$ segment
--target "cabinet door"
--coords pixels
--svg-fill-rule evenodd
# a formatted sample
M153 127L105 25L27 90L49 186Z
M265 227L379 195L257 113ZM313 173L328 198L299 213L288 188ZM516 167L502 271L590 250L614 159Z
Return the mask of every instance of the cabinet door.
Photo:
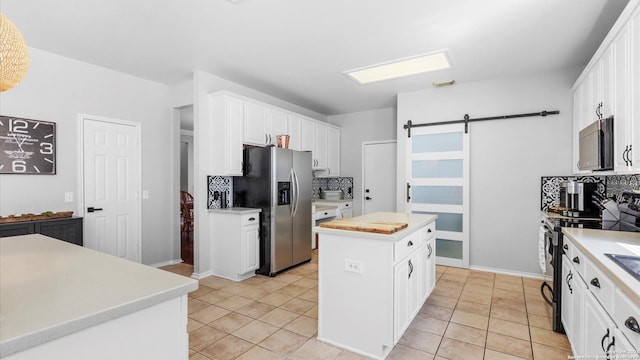
M584 126L583 110L584 108L584 82L575 89L573 96L573 160L572 165L573 169L573 173L579 173L580 171L578 166L579 158L579 132Z
M302 118L301 117L300 136L300 151L314 151L314 124L312 121Z
M352 210L351 208L346 208L348 209L343 209L341 212L341 218L349 218L353 217Z
M243 262L242 266L243 274L259 268L259 231L258 226L244 226L243 229L242 240L243 244L242 249L242 254Z
M266 106L248 101L244 101L244 133L243 138L245 144L260 145L266 145L268 142L268 135L266 129L267 110Z
M435 287L436 283L436 269L435 238L432 238L427 241L426 246L426 262L425 271L427 275L426 278L426 282L427 292L426 297L428 297L431 293Z
M629 99L633 99L632 104L632 110L633 117L629 119L629 143L630 149L627 156L630 161L629 170L636 172L640 170L640 101L637 100L640 98L640 7L638 7L632 17L630 21L633 31L631 35L632 57L631 70L633 77L630 77L631 81L631 87Z
M614 112L614 170L621 171L627 170L628 164L626 157L628 152L631 120L631 110L632 102L630 97L631 85L630 65L631 67L630 35L629 26L623 27L613 43L614 59L614 87L615 97L613 114Z
M313 156L313 169L327 169L327 151L328 131L328 127L321 124L316 123L314 126L314 133Z
M574 298L573 294L574 288L572 277L577 276L572 269L569 259L564 255L562 258L562 277L561 292L562 296L561 301L561 320L568 338L571 338L574 330L573 325L573 310L572 306Z
M583 353L584 317L584 297L588 291L586 285L583 281L578 272L574 271L574 276L571 280L573 288L573 293L571 296L571 303L572 313L571 315L572 327L571 337L567 336L575 354Z
M327 159L327 163L329 171L329 176L340 176L340 149L341 133L340 129L337 129L332 127L328 127L327 153L328 153Z
M302 150L301 125L303 120L299 117L291 114L288 117L288 127L290 138L289 144L289 148L293 150L300 151Z
M409 274L410 270L409 265L409 259L404 259L394 266L394 343L397 343L408 326L409 312Z
M243 101L235 98L227 97L225 100L226 115L225 128L226 140L227 144L225 162L225 171L224 175L229 176L243 176L243 117Z
M610 45L604 53L598 63L599 71L599 80L596 85L598 89L598 97L596 106L600 106L599 111L602 117L606 118L614 114L613 112L614 84L613 85L614 77L614 46Z
M34 226L33 222L20 222L16 223L12 223L0 224L0 237L7 237L12 236L25 235L34 233Z
M283 111L275 109L269 109L268 112L269 115L268 120L268 135L270 144L277 145L277 135L291 135L289 131L287 114Z
M594 358L600 357L601 359L608 358L605 354L615 351L615 326L593 295L587 291L584 296L585 314L583 330L584 330L584 345L582 354L578 353L574 355L588 355Z

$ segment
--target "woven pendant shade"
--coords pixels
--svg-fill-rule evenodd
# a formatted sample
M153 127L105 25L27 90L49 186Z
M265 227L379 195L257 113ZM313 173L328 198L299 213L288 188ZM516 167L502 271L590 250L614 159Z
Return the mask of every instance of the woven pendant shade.
M29 58L27 46L21 34L15 26L4 14L0 13L0 92L6 91L16 86L26 75L29 65Z

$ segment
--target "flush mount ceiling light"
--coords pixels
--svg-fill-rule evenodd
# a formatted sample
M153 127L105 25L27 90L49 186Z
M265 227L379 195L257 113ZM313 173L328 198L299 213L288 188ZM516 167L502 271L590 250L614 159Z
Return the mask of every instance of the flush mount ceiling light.
M2 44L0 48L0 92L9 90L16 86L26 75L29 65L29 57L26 44L21 34L15 26L4 14L0 13L0 44Z
M401 59L390 62L352 70L346 71L343 73L358 83L363 84L402 77L438 70L447 69L451 67L446 51L442 51L433 53L424 54L408 58Z

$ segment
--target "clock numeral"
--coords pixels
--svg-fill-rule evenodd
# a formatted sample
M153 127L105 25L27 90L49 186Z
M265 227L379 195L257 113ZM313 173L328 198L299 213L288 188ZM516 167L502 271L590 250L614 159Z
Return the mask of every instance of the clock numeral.
M28 134L28 125L27 121L16 119L11 119L9 123L9 132L17 133L21 133Z
M21 173L26 172L27 169L26 162L22 160L14 160L12 163L12 171L14 172Z
M44 143L40 143L40 153L43 154L53 154L53 145L52 143L48 143L42 142Z

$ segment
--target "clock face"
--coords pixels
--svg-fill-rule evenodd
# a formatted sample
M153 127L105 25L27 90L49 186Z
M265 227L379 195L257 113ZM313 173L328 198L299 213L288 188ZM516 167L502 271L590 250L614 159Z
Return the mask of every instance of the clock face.
M55 138L55 123L4 116L0 116L0 174L55 174L56 169Z

